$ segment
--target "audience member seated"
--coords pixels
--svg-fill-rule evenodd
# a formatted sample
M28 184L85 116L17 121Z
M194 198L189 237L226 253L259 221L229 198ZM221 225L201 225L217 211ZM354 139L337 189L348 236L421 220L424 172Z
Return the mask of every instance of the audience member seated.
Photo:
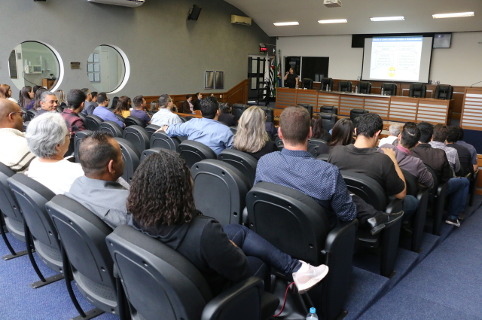
M328 143L331 149L336 146L341 145L348 145L353 143L354 141L353 137L354 133L354 125L352 121L348 118L343 118L338 120L332 128L331 137L330 141Z
M134 107L130 114L130 115L139 119L143 122L145 128L150 122L152 120L145 110L146 108L146 101L142 95L137 95L139 96L134 97L133 102Z
M455 142L457 145L461 145L467 148L469 151L471 155L471 159L473 167L473 171L476 172L478 169L478 159L477 152L474 146L468 143L463 140L464 136L464 130L459 127L455 127L459 130L459 135L457 141Z
M194 111L197 110L201 110L201 108L200 101L201 101L203 97L202 93L198 92L193 95L193 102L194 108L193 106Z
M198 268L205 277L213 292L220 292L228 285L242 280L252 275L264 277L258 274L261 261L273 267L288 277L292 276L300 292L304 292L327 276L328 268L325 264L315 267L293 258L282 252L267 241L246 227L239 224L222 225L214 219L203 215L195 207L192 192L193 188L190 171L177 153L167 150L163 150L158 153L150 155L138 168L134 175L126 207L132 214L132 223L133 227L158 240L180 253ZM257 257L256 261L247 257Z
M25 86L20 90L19 95L19 103L18 101L19 106L25 110L28 110L27 107L34 98L34 94L33 89L31 86Z
M220 103L219 105L220 113L218 121L224 124L229 127L233 127L237 125L237 123L235 117L232 113L232 111L231 106L227 103Z
M233 139L233 134L230 129L230 128L219 122L218 123L219 111L219 107L216 98L212 97L208 97L201 100L200 104L201 106L202 118L194 118L184 123L171 125L165 125L161 127L161 130L165 131L168 136L187 136L187 139L199 142L204 144L211 148L218 155L222 150L232 147Z
M355 126L356 138L354 144L336 147L331 150L328 161L336 166L341 170L352 170L366 175L378 182L385 192L387 196L393 196L398 199L404 199L403 204L403 210L407 219L416 211L418 204L418 199L411 195L406 195L406 186L404 176L398 164L395 151L387 148L382 148L383 154L377 151L376 145L380 134L383 128L383 122L379 115L374 113L367 113L358 117Z
M125 96L120 96L122 97L119 97L116 108L115 107L114 113L123 117L124 118L128 117L131 113L130 110L132 106L131 105L131 100L129 97Z
M454 176L461 168L457 150L449 147L444 144L447 138L448 130L446 125L438 124L433 127L433 131L432 140L430 144L433 148L442 149L446 154L448 160L452 169Z
M116 123L123 128L124 128L125 124L118 118L116 116L112 111L107 108L109 101L105 92L98 93L97 100L98 105L94 110L92 114L97 116L104 120L105 121L112 121Z
M324 161L316 159L307 151L308 141L311 137L310 116L307 110L301 107L289 107L284 109L280 116L280 125L278 133L284 144L284 150L270 153L262 157L258 162L256 173L255 183L264 181L282 185L302 192L311 197L322 206L335 214L331 220L333 226L336 222L336 218L342 221L351 221L358 217L361 227L369 227L372 234L376 234L389 225L403 217L403 212L388 214L376 211L373 207L367 204L360 198L356 196L351 197L344 181L337 167Z
M389 126L389 133L390 135L384 138L380 139L378 145L381 146L387 144L394 144L396 140L397 142L398 140L398 136L400 133L402 125L398 123L394 123Z
M380 145L381 151L386 148L394 149L397 161L400 168L408 172L417 178L418 185L425 189L431 188L433 185L433 177L421 159L411 155L411 149L417 145L420 138L420 131L415 123L411 122L406 122L398 139L399 143L395 146L391 143Z
M117 105L119 98L118 96L114 96L111 102L111 104L109 108L112 111L114 111L117 106Z
M51 190L56 194L63 194L69 190L75 179L83 175L82 167L78 164L69 161L63 158L69 147L71 136L67 128L66 122L59 113L46 113L33 119L29 124L26 131L26 137L29 148L37 157L31 162L27 175L42 184Z
M451 126L448 128L446 142L446 146L453 148L457 151L458 157L460 164L460 171L456 172L456 176L463 177L467 177L474 172L474 167L472 163L472 157L470 151L466 147L456 143L459 138L459 128Z
M186 100L183 102L182 107L181 109L182 113L190 114L194 114L194 105L193 103L194 95L186 95Z
M152 118L151 123L157 125L161 127L166 125L168 126L176 124L180 124L183 122L178 115L174 113L170 110L173 104L171 97L167 94L163 94L158 98L159 106L159 111L154 114Z
M12 95L12 91L10 85L6 84L0 84L0 86L3 90L5 98L15 103L18 103L18 101L14 99L11 95Z
M38 108L36 117L44 113L51 112L56 112L56 110L58 105L58 101L57 97L53 92L47 91L43 91L40 96L39 105L39 110Z
M77 132L82 131L86 129L84 125L83 121L78 115L83 109L86 97L84 91L76 89L73 89L69 91L67 98L68 107L63 110L61 114L65 121L72 138L72 140Z
M121 178L124 168L124 164L119 144L112 136L107 133L101 132L93 132L92 134L82 139L79 149L79 156L84 175L75 180L72 186L66 196L74 199L90 210L112 228L122 224L126 224L130 218L127 212L126 203L129 185Z
M313 133L312 138L316 139L320 139L325 141L327 142L331 140L331 136L330 133L325 130L323 126L323 119L321 118L316 118L312 119L312 129Z
M36 112L40 109L40 104L41 96L43 92L47 91L48 90L43 87L38 87L36 91L35 88L37 86L34 86L34 89L35 95L33 103L32 108L27 108L27 110L28 110L32 109L35 113Z
M237 131L234 137L233 148L247 153L258 159L268 153L278 150L275 143L271 141L265 129L265 122L266 116L264 111L260 108L256 106L252 106L244 111L239 120Z
M18 104L6 99L0 99L0 162L4 164L15 172L23 172L28 169L28 167L35 156L30 152L23 130L23 117L24 113Z
M98 105L98 101L97 103L94 103L92 100L92 95L90 89L86 88L81 89L81 91L83 91L86 97L85 99L84 106L83 111L82 109L82 114L86 115L90 115L94 113L93 112Z
M458 227L460 226L459 215L460 213L464 212L470 184L467 178L454 178L452 171L445 152L441 149L433 148L430 143L429 143L433 135L434 128L432 124L426 122L422 122L417 125L421 133L418 145L412 149L412 154L420 159L436 173L439 184L443 184L447 183L448 211L448 217L445 223Z

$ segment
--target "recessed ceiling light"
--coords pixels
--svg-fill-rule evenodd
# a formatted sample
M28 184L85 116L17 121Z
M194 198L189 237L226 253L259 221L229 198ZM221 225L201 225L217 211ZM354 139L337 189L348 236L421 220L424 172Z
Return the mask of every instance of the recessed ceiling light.
M330 24L343 23L347 23L347 19L329 19L325 20L318 20L318 23L323 24Z
M446 18L450 18L465 17L469 17L474 16L474 12L461 12L459 13L448 13L434 14L432 15L433 19Z
M400 21L404 20L404 16L389 16L385 17L371 17L370 20L374 22L387 21Z
M272 23L276 26L290 26L299 25L299 22L295 21L291 21L293 22L278 22Z

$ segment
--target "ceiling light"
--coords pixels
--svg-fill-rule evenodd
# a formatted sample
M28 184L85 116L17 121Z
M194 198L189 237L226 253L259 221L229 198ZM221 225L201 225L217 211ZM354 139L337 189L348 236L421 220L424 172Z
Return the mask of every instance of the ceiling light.
M387 21L400 21L404 20L404 16L390 16L386 17L371 17L370 20L374 22Z
M450 18L465 17L469 17L474 16L474 12L461 12L459 13L450 13L434 14L432 15L433 19L446 18Z
M347 23L347 19L329 19L325 20L318 20L318 23L322 24L326 24L341 23Z
M295 21L291 21L293 22L278 22L272 23L276 26L290 26L299 25L299 22Z

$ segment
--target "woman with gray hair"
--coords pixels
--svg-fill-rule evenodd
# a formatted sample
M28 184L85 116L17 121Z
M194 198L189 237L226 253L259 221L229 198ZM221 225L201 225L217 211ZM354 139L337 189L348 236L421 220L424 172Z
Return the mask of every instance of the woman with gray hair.
M33 119L29 124L26 131L26 138L30 151L37 156L31 163L27 175L50 189L56 194L62 194L68 191L75 179L84 174L80 164L71 162L63 158L69 147L70 141L70 134L67 128L65 121L61 115L57 113L45 113Z

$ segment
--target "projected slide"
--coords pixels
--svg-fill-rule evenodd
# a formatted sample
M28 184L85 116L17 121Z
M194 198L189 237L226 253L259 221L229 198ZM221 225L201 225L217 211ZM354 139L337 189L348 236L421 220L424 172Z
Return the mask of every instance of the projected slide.
M418 81L419 77L420 61L422 51L423 37L401 37L399 38L374 38L372 44L372 52L370 68L370 78L389 79L396 79L404 81Z

